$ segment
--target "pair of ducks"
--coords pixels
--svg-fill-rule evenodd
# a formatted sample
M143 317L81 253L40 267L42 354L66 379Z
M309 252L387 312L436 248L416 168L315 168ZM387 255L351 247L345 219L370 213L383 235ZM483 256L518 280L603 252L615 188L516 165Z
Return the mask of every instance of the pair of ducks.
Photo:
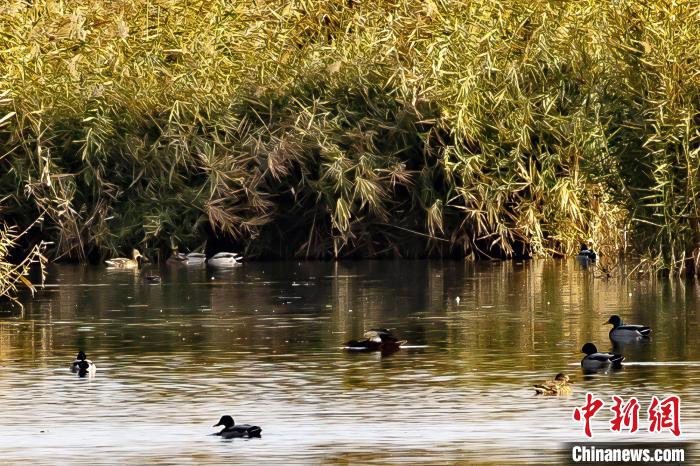
M93 376L96 371L96 367L94 363L86 358L86 354L81 350L80 350L75 360L71 363L70 370L75 373L77 373L79 377Z
M232 267L241 263L243 259L241 255L229 252L220 252L207 259L205 254L193 252L188 254L173 251L173 254L168 258L167 263L171 264L194 265L200 265L206 263L211 266L216 267Z
M596 371L621 368L622 363L624 356L620 354L603 352L599 352L594 344L589 342L584 345L581 350L586 356L581 360L581 365L585 371L595 372ZM641 341L648 338L651 332L651 328L647 326L630 324L625 326L620 316L613 314L605 324L609 324L613 325L609 333L610 340L619 343L626 342ZM551 396L567 395L572 392L570 377L563 373L558 373L553 380L544 382L543 384L533 385L537 395Z
M647 326L641 325L629 324L625 325L620 316L613 314L605 324L612 324L613 326L608 335L613 343L630 343L638 341L643 341L649 338L651 333L651 328ZM586 356L582 359L581 364L584 370L593 371L605 370L611 368L615 369L621 367L624 356L620 354L603 352L599 352L594 344L589 342L584 345L581 350Z
M170 258L166 261L171 264L200 265L206 263L214 267L231 267L240 264L243 258L240 254L225 252L218 253L207 259L205 254L199 253L191 253L185 254L174 251ZM151 262L147 258L140 253L137 249L132 249L132 258L119 257L106 260L105 261L109 268L128 269L136 269L141 267L145 263Z
M223 426L222 430L214 434L223 438L246 437L260 437L262 429L260 427L246 424L236 425L232 417L227 415L221 417L219 421L214 427ZM71 364L70 368L72 372L76 372L80 377L84 377L94 375L96 371L96 367L94 363L86 358L84 351L80 350L76 358Z

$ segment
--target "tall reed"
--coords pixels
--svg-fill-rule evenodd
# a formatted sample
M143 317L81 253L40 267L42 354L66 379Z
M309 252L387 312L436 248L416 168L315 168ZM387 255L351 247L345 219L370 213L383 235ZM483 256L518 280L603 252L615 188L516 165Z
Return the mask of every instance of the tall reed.
M313 257L457 255L500 257L572 253L581 241L591 238L612 256L628 243L662 269L679 270L700 244L698 217L700 20L693 0L636 2L631 0L560 2L541 1L355 0L240 1L212 0L122 0L108 3L83 0L12 0L0 9L0 91L0 195L8 195L6 216L23 225L45 210L44 234L56 243L52 255L79 260L111 254L137 244L152 249L193 248L222 239L256 257Z

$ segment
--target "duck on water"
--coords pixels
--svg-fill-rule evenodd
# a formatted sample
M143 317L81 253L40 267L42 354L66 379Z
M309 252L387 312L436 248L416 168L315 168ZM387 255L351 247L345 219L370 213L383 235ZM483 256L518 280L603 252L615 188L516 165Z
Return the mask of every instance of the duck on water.
M537 395L552 396L570 395L572 392L571 382L569 376L563 373L558 373L553 380L549 380L541 384L534 385L533 387Z
M585 371L598 371L610 369L617 369L621 368L624 356L620 354L609 353L603 352L599 352L595 345L589 342L584 345L581 351L587 355L581 360L581 365Z
M630 324L624 324L622 318L618 315L612 315L604 325L610 324L613 325L609 333L610 339L614 342L624 342L644 340L649 338L652 330L649 326Z
M220 436L225 439L246 437L248 438L257 437L261 437L261 433L262 429L258 426L246 424L242 424L236 425L233 418L229 415L223 415L220 419L218 423L212 427L224 426L222 430L213 434L213 435Z
M71 363L70 370L76 373L81 377L89 375L94 375L96 371L96 367L94 363L86 358L86 354L81 350L78 354L75 360Z
M383 328L378 328L374 329L371 329L364 334L364 339L360 340L351 340L345 343L346 349L358 351L378 351L389 352L398 350L402 345L406 344L407 340L399 340L390 330Z

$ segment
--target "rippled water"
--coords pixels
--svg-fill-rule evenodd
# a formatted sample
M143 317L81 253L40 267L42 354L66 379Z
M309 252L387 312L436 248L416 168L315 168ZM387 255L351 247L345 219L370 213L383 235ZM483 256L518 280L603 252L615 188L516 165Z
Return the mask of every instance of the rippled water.
M162 284L147 284L138 274L95 267L54 266L49 286L33 300L26 299L24 313L0 316L0 457L5 461L69 462L333 462L558 461L561 442L583 440L582 427L571 420L572 408L581 404L586 390L606 399L613 394L639 397L644 411L651 395L679 394L683 401L683 440L697 440L700 435L700 356L698 318L700 292L697 282L601 280L574 261L484 262L367 261L342 263L322 262L249 263L228 271L183 267L161 268ZM628 321L653 326L654 336L650 343L625 347L627 368L614 374L583 377L579 367L581 343L592 340L603 350L611 349L605 322L611 313L619 313ZM344 352L341 343L377 326L390 327L412 346L389 356ZM225 440L209 435L221 414L231 413L238 422L259 424L263 429L262 438ZM574 396L559 399L534 397L530 386L565 369L576 381ZM608 412L593 422L595 439L670 440L670 434L614 435L607 430ZM66 369L80 347L98 366L96 378L80 379Z

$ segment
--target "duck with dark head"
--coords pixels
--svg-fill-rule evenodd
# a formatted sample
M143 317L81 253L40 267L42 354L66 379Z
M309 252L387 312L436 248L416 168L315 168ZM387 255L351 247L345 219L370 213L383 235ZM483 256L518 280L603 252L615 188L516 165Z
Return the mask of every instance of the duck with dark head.
M218 423L213 426L214 427L223 426L222 430L212 435L220 436L227 439L232 438L240 438L245 437L249 438L256 437L261 437L261 433L262 429L258 426L243 424L236 425L233 418L229 415L225 415L220 418Z

